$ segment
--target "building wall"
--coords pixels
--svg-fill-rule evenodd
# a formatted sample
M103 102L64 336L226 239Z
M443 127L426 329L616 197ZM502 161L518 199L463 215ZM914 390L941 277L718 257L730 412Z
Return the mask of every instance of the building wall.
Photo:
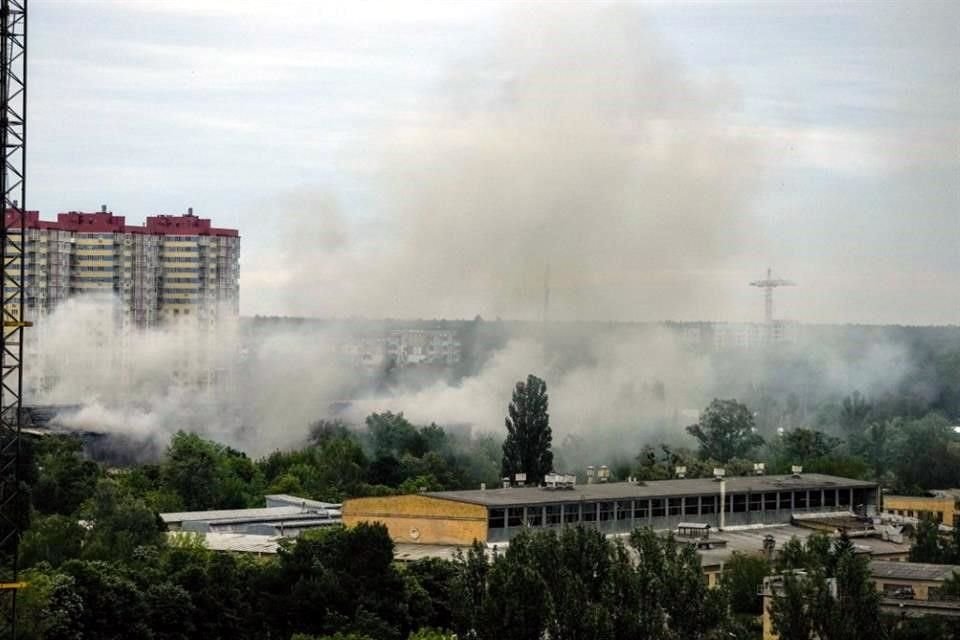
M646 526L657 530L674 529L680 522L692 521L710 524L714 530L720 529L720 497L718 493L710 495L674 497L655 497L639 499L541 504L501 508L495 507L489 509L488 542L506 542L526 527L551 528L582 525L597 529L606 534L627 533L638 527ZM795 513L826 513L852 510L862 503L869 515L876 511L877 488L836 488L826 489L792 489L780 491L745 493L726 493L723 526L769 525L789 523Z
M392 539L399 543L470 545L474 541L487 542L487 511L484 506L450 500L417 495L398 496L359 498L346 501L342 508L342 521L347 526L354 526L361 522L380 522L386 526Z
M914 518L921 518L927 515L931 515L941 523L951 526L960 524L955 498L949 496L941 497L927 497L884 495L883 500L883 512L892 515Z

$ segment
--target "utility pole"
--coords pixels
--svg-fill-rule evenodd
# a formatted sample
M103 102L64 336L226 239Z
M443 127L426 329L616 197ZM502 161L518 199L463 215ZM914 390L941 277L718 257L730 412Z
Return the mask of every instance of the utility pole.
M3 321L0 336L0 597L5 600L2 607L5 617L0 623L0 638L17 638L17 591L27 585L19 580L18 545L28 514L28 495L21 485L21 436L24 329L31 324L25 320L25 293L26 229L25 182L27 55L27 0L0 0L0 145L3 155L3 165L0 169L0 187L4 208L0 230L0 301Z

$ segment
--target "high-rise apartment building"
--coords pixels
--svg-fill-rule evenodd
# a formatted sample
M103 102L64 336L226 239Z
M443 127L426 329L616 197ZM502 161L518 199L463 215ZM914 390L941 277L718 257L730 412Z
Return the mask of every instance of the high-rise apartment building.
M38 321L70 296L81 294L110 293L118 300L119 325L125 328L154 326L170 320L195 321L213 327L220 316L234 316L238 313L240 236L237 230L213 227L210 220L196 217L190 209L186 215L161 215L148 217L144 226L127 225L124 216L115 216L104 207L97 213L70 212L58 214L56 221L43 221L36 211L26 211L25 319ZM19 221L17 212L6 211L10 234L19 234Z

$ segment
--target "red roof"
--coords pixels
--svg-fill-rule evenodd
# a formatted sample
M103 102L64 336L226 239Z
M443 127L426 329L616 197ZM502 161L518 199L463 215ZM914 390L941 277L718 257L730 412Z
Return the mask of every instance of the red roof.
M116 216L109 212L86 213L73 211L58 214L56 222L40 220L38 211L24 211L25 227L33 229L43 229L95 233L134 233L160 235L191 235L239 237L237 229L213 228L210 220L190 214L174 216L169 215L148 216L144 226L126 225L124 216ZM20 218L18 211L13 209L6 209L6 223L8 227L19 226Z

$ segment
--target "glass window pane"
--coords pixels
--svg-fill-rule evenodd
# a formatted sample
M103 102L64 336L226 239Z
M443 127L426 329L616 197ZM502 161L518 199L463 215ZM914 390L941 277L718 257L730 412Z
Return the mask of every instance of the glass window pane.
M582 520L585 522L595 522L597 518L597 503L584 503L582 506Z

